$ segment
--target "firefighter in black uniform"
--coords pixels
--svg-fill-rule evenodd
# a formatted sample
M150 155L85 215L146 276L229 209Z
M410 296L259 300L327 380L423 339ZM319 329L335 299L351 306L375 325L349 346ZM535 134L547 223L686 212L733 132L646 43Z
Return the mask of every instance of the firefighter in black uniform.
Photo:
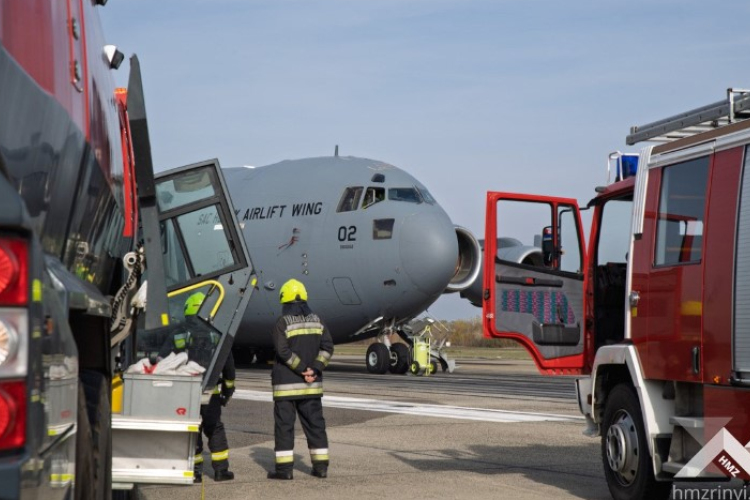
M234 473L230 471L228 459L229 453L227 440L224 425L221 420L222 406L226 406L235 391L235 367L231 350L222 371L222 375L213 391L207 404L201 405L200 412L202 422L198 433L194 461L194 483L202 483L203 459L203 443L202 434L207 435L215 481L225 481L234 479ZM160 357L165 357L169 352L170 348L176 352L195 350L198 358L206 356L201 356L206 349L204 345L202 349L197 346L202 339L196 340L197 335L188 330L173 335L171 344L161 349ZM202 292L196 292L186 299L184 310L184 315L186 319L191 316L196 315L205 297ZM210 345L215 346L219 339L212 331ZM209 351L213 352L213 346Z
M298 413L307 440L312 464L312 475L321 478L327 477L329 459L327 438L321 400L323 394L322 373L330 361L334 348L331 336L317 315L312 312L307 303L307 291L302 283L293 279L286 282L280 290L280 301L282 305L282 317L277 321L273 334L273 339L276 355L272 373L275 429L275 470L268 473L268 479L292 480L293 474L294 425Z

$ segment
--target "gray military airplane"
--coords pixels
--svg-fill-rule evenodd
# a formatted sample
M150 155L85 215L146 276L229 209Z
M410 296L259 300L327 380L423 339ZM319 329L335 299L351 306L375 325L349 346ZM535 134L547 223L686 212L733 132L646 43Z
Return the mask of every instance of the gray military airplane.
M239 361L249 362L255 354L259 360L270 359L272 352L272 328L280 314L279 287L292 277L303 282L308 290L310 306L325 320L336 344L377 337L378 341L367 348L366 363L369 371L375 373L406 373L409 353L404 343L390 343L390 334L403 334L404 325L431 305L442 293L460 292L476 281L479 274L481 250L475 237L466 229L453 225L447 214L419 181L398 167L374 160L337 156L292 160L258 168L227 168L223 170L238 218L258 276L258 290L251 301L234 341L234 352Z

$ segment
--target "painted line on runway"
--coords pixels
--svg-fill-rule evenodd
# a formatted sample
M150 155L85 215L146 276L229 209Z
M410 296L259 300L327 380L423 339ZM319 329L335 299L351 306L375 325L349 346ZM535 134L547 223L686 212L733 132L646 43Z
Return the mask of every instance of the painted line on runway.
M325 395L323 399L324 407L331 407L356 410L404 414L422 416L480 421L509 423L524 422L582 422L584 417L548 413L528 412L462 407L388 401L332 396ZM237 399L268 402L272 402L272 393L263 391L242 390L237 389L233 397Z

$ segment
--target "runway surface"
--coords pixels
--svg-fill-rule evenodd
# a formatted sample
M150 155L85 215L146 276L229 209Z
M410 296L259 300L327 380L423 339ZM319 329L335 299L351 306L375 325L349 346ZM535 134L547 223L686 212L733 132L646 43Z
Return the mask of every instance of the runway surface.
M178 487L152 486L140 488L141 500L214 499L228 500L302 498L306 500L407 498L448 499L611 499L604 477L599 439L582 436L583 422L575 400L573 379L540 376L528 361L458 360L461 367L454 374L442 373L427 377L367 374L361 358L338 356L324 375L325 396L323 402L328 432L331 464L327 480L312 477L306 441L298 423L296 434L294 481L266 480L266 472L274 467L273 411L269 366L241 367L238 371L236 396L225 409L223 417L230 445L230 466L236 475L235 481L214 483L208 450L204 451L204 484Z
M235 481L216 483L212 480L209 455L205 452L205 485L201 486L142 488L141 496L146 500L216 498L227 500L254 498L270 499L303 496L307 499L375 499L405 497L495 499L579 498L598 499L609 498L601 467L598 440L582 437L583 423L575 399L573 380L540 376L529 362L483 360L459 361L460 367L452 374L440 372L427 378L410 375L374 375L366 372L362 357L336 357L324 375L325 396L323 402L332 460L329 479L321 480L310 476L310 462L303 433L297 425L294 482L267 481L265 474L274 464L273 424L269 366L242 367L238 370L236 395L224 412L223 418L230 443L230 464L236 475Z

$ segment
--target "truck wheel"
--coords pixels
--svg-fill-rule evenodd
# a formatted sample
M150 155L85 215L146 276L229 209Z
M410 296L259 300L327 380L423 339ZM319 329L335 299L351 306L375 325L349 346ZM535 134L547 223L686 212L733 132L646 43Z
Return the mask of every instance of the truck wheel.
M366 355L366 362L368 373L384 374L388 370L390 363L390 353L387 347L381 343L374 343L368 347Z
M101 373L86 371L82 375L91 425L92 447L94 462L94 480L96 492L96 498L102 500L111 500L112 466L111 417L111 409L110 396L111 386L107 379Z
M637 395L629 384L620 384L613 389L607 398L602 427L602 458L605 475L611 495L616 500L668 499L671 488L671 482L660 482L655 479L639 402Z
M390 353L390 363L389 368L392 374L405 374L409 369L410 361L410 353L407 345L400 343L391 344Z
M90 425L86 407L86 401L82 383L79 382L78 387L77 417L76 440L75 475L74 500L95 500L94 469L92 450L92 441Z

